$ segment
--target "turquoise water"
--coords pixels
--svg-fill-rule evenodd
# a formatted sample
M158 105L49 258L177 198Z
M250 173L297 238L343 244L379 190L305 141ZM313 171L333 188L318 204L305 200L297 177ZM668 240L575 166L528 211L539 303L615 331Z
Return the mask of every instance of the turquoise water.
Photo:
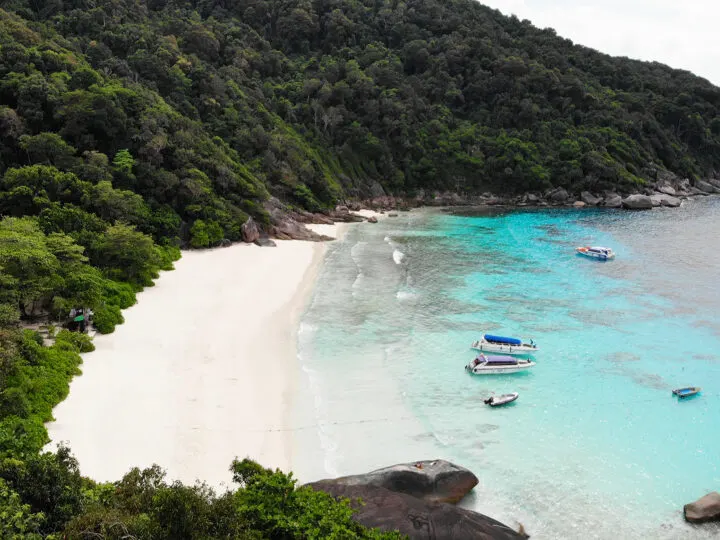
M680 208L637 213L594 210L526 211L452 214L428 210L412 211L377 223L351 227L343 241L331 244L311 302L303 318L299 336L299 382L296 394L294 469L302 481L361 472L399 462L441 457L472 469L481 481L465 505L514 526L520 521L533 538L709 538L720 535L718 528L692 528L682 522L682 505L720 487L720 287L717 282L720 256L720 198L689 200ZM501 376L471 376L462 367L474 356L468 345L486 332L532 338L540 345L536 367L526 373ZM615 248L617 260L604 263L575 256L575 245L604 244ZM488 394L518 391L521 397L510 407L491 409L481 403ZM673 387L702 385L702 395L682 401L670 396Z

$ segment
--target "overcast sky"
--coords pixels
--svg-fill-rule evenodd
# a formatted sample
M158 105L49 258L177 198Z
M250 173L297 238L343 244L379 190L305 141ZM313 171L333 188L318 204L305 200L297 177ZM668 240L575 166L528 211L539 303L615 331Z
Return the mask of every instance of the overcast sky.
M479 0L484 4L497 9L507 15L514 14L521 19L529 19L534 25L542 28L551 27L560 35L576 43L588 46L609 54L644 60L655 60L676 68L685 69L703 77L720 86L720 0Z

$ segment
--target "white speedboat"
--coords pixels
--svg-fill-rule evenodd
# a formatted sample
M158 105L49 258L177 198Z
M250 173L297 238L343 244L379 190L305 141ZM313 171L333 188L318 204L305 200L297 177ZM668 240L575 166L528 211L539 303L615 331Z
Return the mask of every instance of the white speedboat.
M484 403L492 407L496 407L504 405L515 401L519 396L518 392L514 392L507 394L503 394L499 396L492 396L484 401Z
M610 260L615 258L615 254L611 248L595 246L584 246L576 248L576 252L580 255L590 258L605 261Z
M524 343L519 339L510 337L498 336L489 334L485 334L481 339L472 343L471 348L483 352L487 352L514 355L526 355L535 353L539 350L536 344L531 339L529 343Z
M501 356L487 355L481 354L464 367L466 370L474 374L509 374L524 371L537 364L533 361L525 359L521 359L511 356Z

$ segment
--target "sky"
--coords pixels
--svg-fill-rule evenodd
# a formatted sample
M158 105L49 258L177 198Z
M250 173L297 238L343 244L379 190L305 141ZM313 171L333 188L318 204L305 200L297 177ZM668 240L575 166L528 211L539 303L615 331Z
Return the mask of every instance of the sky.
M720 87L720 0L480 0L483 4L499 10L507 15L514 14L521 19L528 19L536 26L541 28L552 27L558 34L575 42L615 56L625 56L636 59L658 61L676 68L688 70Z

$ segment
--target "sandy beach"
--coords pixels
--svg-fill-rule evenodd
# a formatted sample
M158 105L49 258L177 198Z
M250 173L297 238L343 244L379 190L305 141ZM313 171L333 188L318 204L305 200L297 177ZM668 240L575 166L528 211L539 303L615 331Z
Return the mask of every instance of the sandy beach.
M154 285L138 295L138 303L124 312L125 322L112 334L95 336L96 351L84 355L83 374L72 381L68 398L53 410L56 421L48 424L51 448L61 441L67 442L77 458L83 474L99 481L117 480L132 467L147 467L156 462L166 470L169 478L191 483L200 478L218 489L230 483L229 465L234 458L248 456L265 466L289 471L292 466L292 447L286 421L293 383L297 326L323 258L326 243L278 240L276 249L241 244L210 250L184 252L174 271L164 272ZM316 232L337 238L347 225L310 225Z

